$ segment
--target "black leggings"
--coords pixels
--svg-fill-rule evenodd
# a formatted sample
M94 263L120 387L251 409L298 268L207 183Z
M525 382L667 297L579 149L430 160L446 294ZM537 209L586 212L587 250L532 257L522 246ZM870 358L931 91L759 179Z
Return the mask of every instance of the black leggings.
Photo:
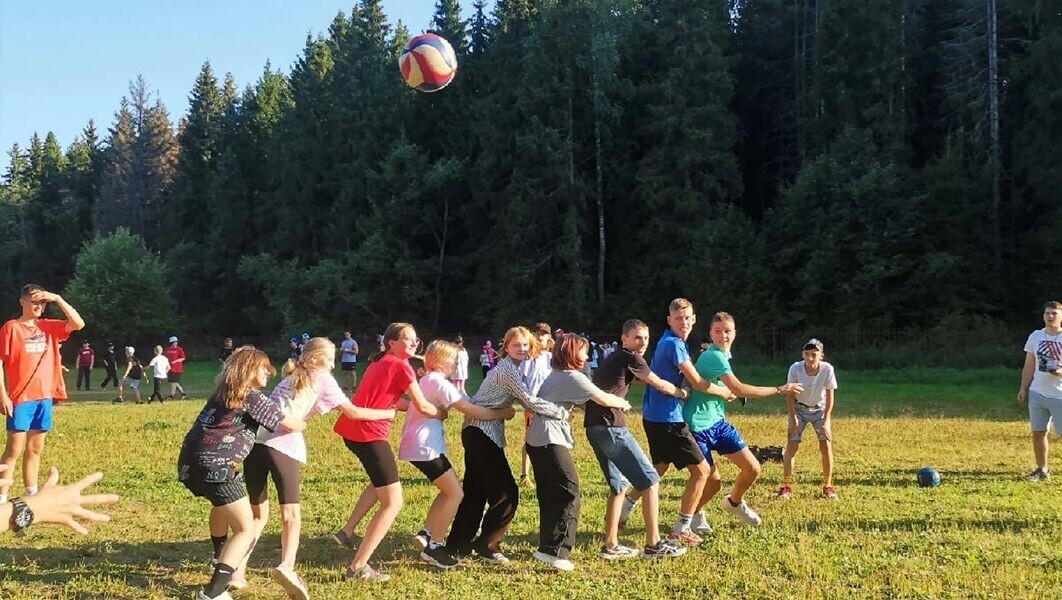
M497 549L505 535L518 507L519 491L503 449L498 447L483 431L476 427L466 427L460 432L464 449L465 473L463 484L464 496L452 525L446 546L466 554L473 546Z

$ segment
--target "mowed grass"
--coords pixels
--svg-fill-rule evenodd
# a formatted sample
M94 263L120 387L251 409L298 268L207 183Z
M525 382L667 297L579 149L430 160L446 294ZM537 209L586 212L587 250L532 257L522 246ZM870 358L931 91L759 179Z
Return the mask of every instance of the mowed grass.
M713 502L706 512L716 531L702 546L677 560L606 562L597 558L607 488L577 420L575 454L583 488L575 573L561 575L530 559L537 540L538 510L533 487L525 488L505 549L515 560L508 566L489 566L471 559L443 574L420 563L408 537L418 529L435 491L410 464L400 464L406 505L373 562L392 576L385 585L341 581L341 572L352 556L328 537L344 520L367 479L359 464L331 431L334 415L316 418L307 430L311 461L303 473L303 543L298 565L315 598L867 598L943 598L1052 597L1062 586L1062 496L1057 481L1032 484L1020 480L1032 461L1026 418L1013 399L1019 373L1015 370L968 371L845 372L842 368L834 423L838 502L819 500L820 474L818 447L808 431L798 459L794 499L784 502L772 498L781 478L781 465L770 462L747 498L765 520L756 530L736 523ZM0 598L190 598L209 578L208 502L192 497L175 479L175 460L183 437L209 390L215 364L193 364L186 379L194 400L137 406L109 404L110 393L77 393L56 411L57 430L49 437L44 464L58 464L66 480L100 468L107 476L97 488L122 494L122 502L108 509L113 522L96 526L86 538L51 527L34 527L26 538L0 537ZM749 444L784 445L784 402L771 398L733 406L729 417ZM287 596L267 578L279 555L279 524L274 518L253 557L249 588L232 593L238 599L281 599ZM662 528L673 523L685 477L671 472L662 483ZM748 383L781 384L785 368L735 367ZM914 474L923 464L936 466L944 478L940 489L919 489ZM519 472L522 429L515 420L508 428L508 452L515 472ZM457 414L446 424L452 462L463 470ZM642 518L636 510L622 539L635 546L642 544ZM645 443L639 417L630 423L637 437ZM723 465L724 485L733 480L735 468ZM635 388L629 398L640 401L642 389Z

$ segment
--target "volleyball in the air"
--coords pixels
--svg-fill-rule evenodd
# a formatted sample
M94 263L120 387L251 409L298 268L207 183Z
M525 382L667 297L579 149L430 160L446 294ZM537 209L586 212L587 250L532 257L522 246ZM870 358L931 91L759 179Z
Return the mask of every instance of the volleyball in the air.
M411 87L422 92L435 92L444 88L453 80L457 70L457 57L450 43L443 38L433 33L424 33L411 38L401 53L399 61L402 78Z

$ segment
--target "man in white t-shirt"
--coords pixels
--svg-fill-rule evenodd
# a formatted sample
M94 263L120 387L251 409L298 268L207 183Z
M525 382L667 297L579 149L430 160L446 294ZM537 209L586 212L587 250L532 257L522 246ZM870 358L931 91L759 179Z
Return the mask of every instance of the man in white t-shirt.
M783 458L783 480L777 495L781 499L788 499L792 493L791 486L794 458L807 425L811 424L818 438L822 462L823 478L822 497L829 499L837 499L832 480L833 457L832 448L832 424L831 420L837 382L833 366L823 360L823 343L817 339L811 338L802 348L802 360L794 363L789 367L787 383L800 383L804 391L787 393L788 421L788 439Z
M346 331L340 345L340 350L341 354L340 358L341 368L347 388L348 392L353 392L357 382L356 362L359 349L357 342L354 340L350 331Z
M1027 390L1031 434L1036 464L1036 468L1024 478L1030 482L1049 479L1048 455L1049 445L1047 433L1053 420L1058 433L1058 420L1062 418L1062 302L1052 301L1045 304L1043 315L1044 328L1030 333L1024 348L1026 357L1017 398L1019 404L1025 403Z

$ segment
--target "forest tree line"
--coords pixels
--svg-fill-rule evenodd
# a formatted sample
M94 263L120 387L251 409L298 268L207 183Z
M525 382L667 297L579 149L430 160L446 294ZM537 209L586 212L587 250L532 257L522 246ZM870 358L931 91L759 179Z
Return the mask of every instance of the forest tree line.
M464 21L459 0L437 0L431 28L454 44L461 68L451 86L436 94L414 93L400 80L396 58L412 31L384 15L379 0L358 0L349 14L339 13L322 35L311 35L290 71L266 64L257 82L243 87L204 64L177 119L137 76L105 131L92 121L65 149L51 132L10 148L0 191L0 289L11 290L30 280L58 290L71 286L82 247L122 229L138 235L186 332L258 337L275 331L378 330L390 320L411 320L422 333L487 330L542 320L570 328L609 332L631 315L659 323L672 296L688 296L706 317L717 309L740 315L743 325L883 329L924 328L969 317L1025 325L1061 290L1055 270L1062 255L1062 217L1056 196L1062 188L1062 16L1055 2L1032 0L499 0L490 12L477 0ZM126 290L121 278L110 283L119 303L140 303L149 292ZM92 271L95 281L107 280L109 267Z

